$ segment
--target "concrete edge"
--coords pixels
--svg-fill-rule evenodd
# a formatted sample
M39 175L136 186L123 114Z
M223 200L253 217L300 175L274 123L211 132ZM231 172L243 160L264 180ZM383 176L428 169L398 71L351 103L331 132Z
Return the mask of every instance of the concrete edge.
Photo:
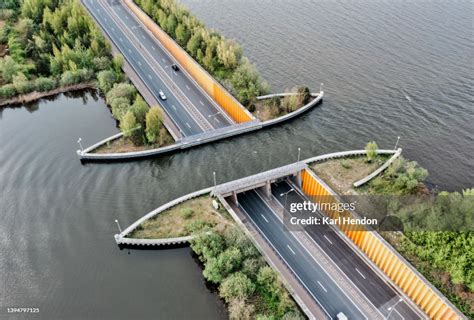
M215 135L211 135L207 138L201 139L197 137L193 142L192 137L190 135L191 140L185 142L181 140L169 146L146 150L132 152L116 153L91 153L96 149L110 141L120 138L123 135L120 133L102 140L95 144L82 150L78 150L77 153L78 157L82 160L123 160L150 156L155 155L163 154L200 145L258 130L270 126L290 120L298 116L312 108L322 101L324 92L319 92L321 93L315 94L317 98L299 109L281 117L263 122L256 120L252 125L238 124L230 126L228 131Z
M397 158L401 155L402 149L398 148L394 155L381 166L370 174L362 179L359 180L353 183L353 187L358 187L366 183L375 177L383 171Z

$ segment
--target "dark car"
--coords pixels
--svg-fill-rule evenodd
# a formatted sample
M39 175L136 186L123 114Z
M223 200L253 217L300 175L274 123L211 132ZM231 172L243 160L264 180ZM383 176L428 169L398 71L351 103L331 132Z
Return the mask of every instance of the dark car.
M179 67L175 64L174 64L170 67L175 71L179 71Z

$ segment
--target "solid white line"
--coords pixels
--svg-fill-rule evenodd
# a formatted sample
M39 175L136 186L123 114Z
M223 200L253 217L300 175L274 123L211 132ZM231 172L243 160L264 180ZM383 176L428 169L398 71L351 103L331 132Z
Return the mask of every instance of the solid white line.
M366 278L356 267L355 269L365 280Z
M199 100L200 104L204 106L204 104L200 99L200 102Z
M326 240L331 244L333 244L330 240L326 235L323 235Z
M273 249L276 253L282 259L286 265L303 286L316 301L326 314L329 318L331 316L330 315L323 305L316 297L312 291L309 288L302 280L300 277L294 270L282 255L276 248L266 235L256 223L252 217L249 214L243 207L239 205L239 207L243 212L245 214L250 218L251 222L251 223L263 237L266 241Z
M296 254L293 250L289 245L287 245L288 248L295 256Z
M394 308L394 311L403 319L401 320L405 320L405 318L400 314L396 308Z
M317 282L323 290L327 293L327 291L325 287L319 282L321 281L317 281Z
M186 124L190 129L191 127L187 121Z
M266 217L262 214L261 213L262 218L268 223L269 222Z

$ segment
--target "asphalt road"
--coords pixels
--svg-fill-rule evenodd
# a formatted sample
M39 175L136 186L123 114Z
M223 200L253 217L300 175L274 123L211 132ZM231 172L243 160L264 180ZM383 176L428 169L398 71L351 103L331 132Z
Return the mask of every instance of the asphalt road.
M156 64L160 65L179 90L188 98L190 103L206 118L213 128L221 128L232 124L228 117L216 103L199 88L199 87L181 67L179 71L171 70L171 64L177 63L169 53L165 50L157 39L144 29L143 25L138 21L135 15L131 13L123 3L119 1L102 1L109 3L111 8L123 25L133 32L137 41L141 44L141 49L147 51L153 59Z
M149 59L140 49L140 45L135 44L130 34L124 30L122 26L118 24L116 18L104 7L100 1L84 0L83 2L96 20L105 31L125 58L146 85L150 91L160 103L165 111L175 123L184 136L189 136L195 134L205 132L205 127L197 121L194 118L162 80L162 74L154 62ZM162 89L167 97L165 101L161 100L158 93Z
M335 318L338 313L342 312L350 319L367 319L350 299L337 284L323 269L318 263L300 243L284 226L273 211L255 191L248 191L238 195L238 200L240 208L244 210L251 220L261 233L273 247L314 298L315 298L330 317Z
M337 264L340 269L352 282L372 303L377 308L386 316L390 315L390 319L421 319L420 315L415 312L405 301L399 301L400 297L397 292L372 269L341 237L331 226L325 225L313 225L305 229L310 236L329 257ZM301 203L309 199L302 195L301 191L290 185L285 181L283 181L272 185L272 192L275 198L280 202L283 207L289 208L291 203ZM314 216L313 212L305 211L298 211L295 215L299 217L305 217ZM285 195L281 196L281 194L288 192L292 187L295 191L287 193L287 198L285 201ZM318 217L323 217L323 213L317 212ZM396 307L392 307L396 302Z

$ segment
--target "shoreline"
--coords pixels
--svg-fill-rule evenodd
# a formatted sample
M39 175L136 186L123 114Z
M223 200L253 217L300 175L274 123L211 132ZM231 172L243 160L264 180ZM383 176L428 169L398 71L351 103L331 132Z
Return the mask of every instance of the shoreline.
M3 100L0 100L0 107L4 107L9 105L13 105L31 103L41 99L47 97L53 96L59 94L76 91L88 89L92 89L96 90L97 88L94 82L89 81L89 82L80 83L66 86L61 86L57 88L51 90L45 91L33 91L29 93L18 95L12 98L7 99Z

